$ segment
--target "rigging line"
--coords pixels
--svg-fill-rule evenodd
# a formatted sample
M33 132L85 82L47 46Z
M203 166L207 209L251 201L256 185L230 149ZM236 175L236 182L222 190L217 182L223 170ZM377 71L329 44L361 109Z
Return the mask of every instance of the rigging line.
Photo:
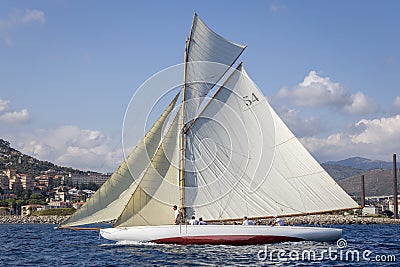
M325 171L326 170L321 170L321 171L309 173L302 175L295 176L284 178L288 180L300 178L313 175L316 174L324 173Z
M293 136L292 137L278 144L275 144L275 147L277 147L290 141L294 139L297 139L295 138L297 137Z
M215 53L214 52L213 54L214 50L204 49L200 49L200 46L197 44L199 43L195 41L191 44L195 44L198 49L194 50L196 54L197 55L190 55L189 60L190 62L201 61L215 62L218 63L225 65L223 62L230 62L232 57L232 53L225 53L221 56ZM229 49L232 47L228 47L225 49ZM208 59L212 59L212 61L210 60L205 60ZM234 51L235 54L238 51Z
M204 94L198 97L194 98L190 99L192 100L197 99L206 98L207 94L208 87L204 89L207 89L207 90L202 90L203 88L207 86L205 86L200 88L196 88L192 83L191 85L187 85L186 89L187 88L190 88L193 93L193 91ZM200 84L200 82L196 82L196 84ZM204 82L203 84L205 84Z

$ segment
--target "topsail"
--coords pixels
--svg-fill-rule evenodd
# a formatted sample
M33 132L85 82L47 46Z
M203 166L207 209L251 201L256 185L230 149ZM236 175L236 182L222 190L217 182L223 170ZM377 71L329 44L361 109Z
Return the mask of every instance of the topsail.
M201 103L210 90L221 78L234 63L247 46L232 42L215 33L195 14L193 20L191 32L186 49L186 89L184 94L185 106L185 122L188 122L196 116ZM209 64L211 62L216 64Z

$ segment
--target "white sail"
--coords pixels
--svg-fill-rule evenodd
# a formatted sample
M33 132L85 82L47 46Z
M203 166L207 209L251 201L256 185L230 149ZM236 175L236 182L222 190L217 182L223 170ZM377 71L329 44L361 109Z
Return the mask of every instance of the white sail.
M144 225L156 225L171 224L173 221L173 212L172 207L179 202L179 192L178 177L179 173L178 162L178 146L179 130L181 126L179 123L179 114L177 114L157 151L152 159L149 165L143 173L139 184L131 196L129 201L113 227L122 227Z
M134 190L136 189L139 177L150 163L150 160L154 155L161 141L163 130L171 112L175 105L179 95L177 95L172 101L140 142L136 146L126 159L112 175L81 208L74 213L69 219L62 223L62 226L68 227L112 220L116 219L121 213L124 207L129 200Z
M252 217L270 216L276 214L287 215L336 210L357 207L357 203L353 201L327 173L301 144L273 110L265 98L241 67L230 76L224 87L219 90L187 133L187 152L190 156L185 163L186 170L185 179L185 205L191 208L191 213L210 219L223 219L240 218L246 215Z
M225 73L228 69L236 60L244 50L246 46L229 41L217 34L208 27L198 17L195 13L193 20L192 28L186 53L186 88L184 96L185 104L185 123L194 118L202 101L209 91ZM209 62L213 62L221 64L210 65Z

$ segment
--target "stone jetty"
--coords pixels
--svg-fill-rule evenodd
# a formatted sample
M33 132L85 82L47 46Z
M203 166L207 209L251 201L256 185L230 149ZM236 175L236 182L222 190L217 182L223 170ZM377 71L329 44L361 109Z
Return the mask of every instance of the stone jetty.
M0 216L0 224L59 224L68 218L70 216L58 216L54 215L48 216L23 216L13 215L9 215L7 216Z
M368 217L352 215L307 215L309 216L286 217L281 217L287 225L324 225L347 224L400 224L400 219L396 219L398 220L382 217ZM59 224L65 220L70 216L21 216L11 215L9 216L0 216L0 224ZM261 224L271 224L273 220L271 219L261 220Z
M314 225L322 225L343 224L400 224L400 219L394 219L383 217L373 217L350 215L308 215L310 216L286 217L282 217L286 224L291 225L303 224Z
M352 215L306 215L308 216L285 217L283 216L279 217L288 225L329 225L352 224L400 224L400 219L393 219L385 217L372 217ZM267 219L259 221L262 225L271 225L275 219L271 219ZM238 220L237 224L242 224ZM257 222L257 220L254 221Z

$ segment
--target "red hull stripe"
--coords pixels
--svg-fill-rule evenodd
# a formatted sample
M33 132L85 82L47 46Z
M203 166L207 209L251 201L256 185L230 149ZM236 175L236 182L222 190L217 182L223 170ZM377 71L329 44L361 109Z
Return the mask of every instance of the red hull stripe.
M166 238L158 239L151 241L156 243L177 244L187 245L190 244L200 244L223 245L256 245L261 244L282 242L293 241L301 241L304 239L294 237L278 236L252 235L215 235L211 236L185 236Z

